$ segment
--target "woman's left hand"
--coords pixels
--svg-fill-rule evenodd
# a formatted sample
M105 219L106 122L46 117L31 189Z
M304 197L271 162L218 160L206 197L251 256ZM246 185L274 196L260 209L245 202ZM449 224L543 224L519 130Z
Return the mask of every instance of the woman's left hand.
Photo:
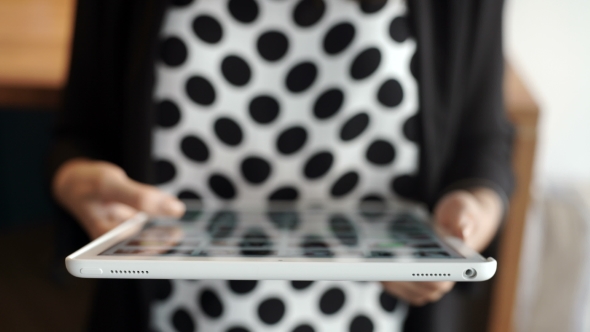
M490 242L496 233L501 220L503 209L502 200L496 192L487 188L479 187L468 190L458 190L450 192L441 198L437 204L434 213L435 222L455 236L459 237L470 247L478 251L483 250ZM443 282L382 282L384 289L389 293L416 306L424 305L438 300L453 288L455 282L445 281Z

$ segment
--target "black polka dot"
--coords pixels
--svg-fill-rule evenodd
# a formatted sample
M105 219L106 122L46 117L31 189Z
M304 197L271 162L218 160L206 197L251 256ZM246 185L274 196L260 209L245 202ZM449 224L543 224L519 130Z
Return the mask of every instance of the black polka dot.
M160 56L162 60L166 65L175 67L181 65L186 60L187 56L187 50L186 46L182 40L176 37L170 37L161 42L160 48Z
M420 189L420 184L418 178L415 176L408 175L404 175L394 178L391 182L390 187L393 194L401 196L405 198L412 199L419 199Z
M223 31L221 26L219 22L214 18L205 14L194 19L192 26L194 33L202 40L208 43L216 43L220 41L223 35Z
M351 322L349 328L349 332L372 332L374 327L373 323L372 322L367 316L363 315L357 315Z
M162 300L166 299L171 295L172 291L172 284L169 280L161 279L157 279L153 281L155 292L154 296L158 300Z
M299 194L297 190L293 187L281 187L269 195L269 200L272 201L293 201L298 199Z
M344 245L353 247L358 245L358 234L352 222L346 217L342 215L332 215L330 218L330 228L332 232L339 240Z
M313 25L321 19L325 12L326 6L324 0L301 0L296 6L293 14L293 18L296 24L303 27L308 27Z
M235 229L238 222L238 216L234 212L226 210L221 210L223 211L216 212L209 221L207 228L207 231L213 239L223 239L229 237Z
M175 6L185 6L193 2L193 0L173 0L172 3Z
M258 50L261 56L265 59L269 61L276 61L280 59L285 55L287 51L289 46L289 42L286 36L282 33L278 31L269 31L264 33L258 38L257 45Z
M395 150L392 144L383 140L376 140L371 144L367 150L366 155L367 159L371 162L378 165L384 165L389 164L394 161L395 155Z
M366 13L373 13L377 12L383 8L386 4L388 0L362 0L364 1L359 1L360 3L361 10Z
M241 170L243 175L245 179L251 183L255 184L259 184L263 182L267 179L270 174L271 170L270 164L262 158L256 157L249 157L244 159L241 165Z
M325 91L317 98L314 104L314 114L317 118L321 119L325 119L330 117L339 111L344 101L344 94L341 89L333 88Z
M249 106L249 110L250 114L255 121L262 124L267 124L275 120L279 113L280 107L278 101L274 98L270 96L266 95L256 96L250 103Z
M291 284L294 289L298 290L302 290L307 288L313 284L313 281L291 281Z
M207 160L209 156L209 149L203 141L197 137L193 136L188 136L182 139L181 145L181 149L185 156L191 160L199 162L203 162Z
M285 305L280 299L276 298L270 298L263 301L258 307L258 314L260 318L264 323L269 324L275 324L281 320L285 312Z
M215 121L214 128L216 134L219 139L226 144L231 146L235 146L241 143L243 136L242 131L240 127L236 122L231 119L223 117Z
M230 180L224 176L219 174L213 174L209 179L209 186L214 193L218 196L223 199L233 199L236 195L236 190L234 186Z
M155 178L155 183L160 184L165 183L171 181L175 177L176 173L176 169L174 165L170 162L165 160L159 160L154 162Z
M385 199L382 197L378 195L374 194L368 194L370 195L366 195L361 198L361 203L368 203L373 205L378 204L381 206L385 207Z
M286 86L290 91L294 93L298 93L302 92L311 86L315 80L317 75L317 67L313 63L309 62L304 62L298 64L291 69L288 74L286 80Z
M228 4L228 8L232 16L237 20L244 23L250 23L254 21L257 17L259 13L258 5L255 0L230 0Z
M163 100L157 104L156 109L156 123L160 126L166 128L171 127L175 125L179 122L181 115L180 111L177 105L173 102L169 100Z
M402 42L406 40L410 35L410 31L407 19L404 17L397 17L393 19L389 27L389 33L392 39L398 42Z
M363 79L368 77L376 71L381 61L381 52L376 48L372 47L363 51L357 55L352 64L350 69L350 73L351 77L358 80Z
M413 142L419 142L421 133L420 119L418 115L415 115L407 119L403 126L403 128L404 136L409 140Z
M231 328L226 331L229 332L249 332L251 331L243 327L231 327Z
M307 324L302 324L304 325L300 325L293 329L292 332L315 332L315 329L311 326Z
M257 285L258 281L254 280L232 280L228 281L229 286L232 291L237 294L245 294L251 292Z
M296 152L302 148L305 143L307 139L307 131L302 127L296 126L287 129L280 134L277 140L277 148L280 153L285 154L291 154Z
M217 294L213 290L209 289L206 289L201 292L199 300L200 306L203 312L208 316L212 318L217 318L221 316L223 312L223 305Z
M377 218L383 215L386 208L386 204L385 200L382 196L375 194L368 194L361 198L361 201L359 205L359 209L361 210L362 215L368 218Z
M190 314L186 310L182 309L177 309L174 313L172 317L172 324L177 332L193 332L195 328L195 324Z
M271 211L267 213L267 214L270 219L278 228L283 229L293 230L297 228L300 224L300 220L299 216L296 212L290 211Z
M257 227L251 227L244 235L239 245L241 249L240 251L242 255L249 256L266 256L271 255L273 251L267 248L274 245L268 236L261 228Z
M231 55L226 57L222 62L221 68L223 75L227 81L234 85L238 86L242 86L246 85L249 81L251 77L251 71L249 65L241 58L235 55Z
M331 28L327 33L324 38L323 44L325 52L331 55L337 54L341 52L349 46L354 38L355 34L355 29L353 25L347 22L343 22L336 25Z
M333 185L331 189L331 195L334 197L341 197L348 194L354 189L357 184L359 180L359 174L353 171L352 172L348 172L340 177Z
M331 288L324 293L321 297L319 304L320 310L325 314L330 315L335 313L340 310L343 306L345 301L345 294L341 289L337 288Z
M201 199L201 196L195 192L191 190L181 190L177 195L178 198L181 199Z
M326 174L332 166L334 158L330 152L323 151L316 154L309 158L305 165L304 170L304 174L307 178L312 179L316 179Z
M369 118L368 114L364 113L360 113L353 116L348 120L345 123L342 127L340 133L340 137L343 141L347 141L352 140L362 134L368 126L369 122Z
M214 102L216 97L216 93L214 88L208 80L203 77L199 76L193 76L187 81L186 86L186 91L190 99L196 103L202 105L210 105Z
M397 306L398 300L387 293L386 292L382 292L379 299L381 306L385 311L389 312L393 312Z
M379 102L385 106L389 107L393 107L397 106L402 102L403 98L403 90L400 84L397 80L393 79L389 79L383 83L379 89L378 94L378 98Z

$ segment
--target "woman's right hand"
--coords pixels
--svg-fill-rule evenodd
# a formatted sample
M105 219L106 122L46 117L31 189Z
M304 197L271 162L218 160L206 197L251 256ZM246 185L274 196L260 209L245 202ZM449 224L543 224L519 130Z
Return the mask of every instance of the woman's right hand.
M77 219L92 239L97 238L140 211L145 212L153 216L162 216L181 217L185 211L185 205L175 197L160 190L155 187L137 182L129 178L121 168L113 164L107 162L84 159L73 159L63 164L55 174L52 184L52 192L57 201Z

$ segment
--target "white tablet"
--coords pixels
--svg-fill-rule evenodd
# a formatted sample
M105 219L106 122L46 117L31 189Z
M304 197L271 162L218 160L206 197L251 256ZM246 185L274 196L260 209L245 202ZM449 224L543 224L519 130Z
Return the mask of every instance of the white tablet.
M496 261L492 258L484 258L457 239L432 226L428 213L418 205L396 204L388 208L367 206L356 209L321 207L316 206L305 209L293 209L281 204L264 209L206 208L195 202L187 202L187 212L181 220L151 219L141 213L66 258L67 269L74 276L88 278L177 279L251 279L393 281L482 281L491 278L496 270Z

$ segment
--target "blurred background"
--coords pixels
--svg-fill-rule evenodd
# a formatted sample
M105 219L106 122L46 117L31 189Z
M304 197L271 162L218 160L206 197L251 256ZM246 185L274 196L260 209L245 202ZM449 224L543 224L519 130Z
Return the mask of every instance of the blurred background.
M518 185L501 239L498 273L494 279L494 292L489 307L489 332L590 331L590 184L590 19L590 0L507 0L505 12L505 51L508 65L505 82L507 112L517 128L514 164L518 179ZM84 327L94 282L71 277L65 272L63 261L54 259L54 251L59 242L53 221L57 210L51 201L44 171L44 161L67 73L75 4L75 0L0 0L0 260L3 264L0 270L0 331L80 331Z

